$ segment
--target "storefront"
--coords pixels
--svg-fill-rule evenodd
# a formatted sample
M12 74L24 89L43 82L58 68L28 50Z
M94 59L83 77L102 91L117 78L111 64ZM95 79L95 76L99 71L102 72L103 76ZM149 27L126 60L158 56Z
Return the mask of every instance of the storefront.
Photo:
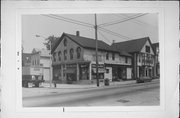
M89 80L89 63L85 63L83 64L79 64L79 73L80 77L79 75L79 80Z
M115 66L112 68L112 72L113 80L123 80L127 79L126 67L120 66Z
M99 64L98 67L98 75L99 79L104 79L105 68L104 64ZM96 64L92 64L92 79L96 79Z
M66 79L73 81L77 81L77 64L66 64L66 72L65 70L66 75Z
M56 65L58 66L53 66L53 81L61 81L62 79L61 69L61 65Z
M139 69L139 77L152 77L153 74L152 67L146 66L141 66L137 69Z

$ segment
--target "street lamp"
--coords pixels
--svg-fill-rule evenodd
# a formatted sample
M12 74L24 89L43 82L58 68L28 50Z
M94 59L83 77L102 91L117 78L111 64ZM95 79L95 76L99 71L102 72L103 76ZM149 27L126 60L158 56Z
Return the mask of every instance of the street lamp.
M51 51L52 47L51 44L52 46L52 41L50 39L50 45L49 43L50 47L50 89L52 86L52 56ZM46 39L46 37L39 35L34 35L39 38L40 37Z

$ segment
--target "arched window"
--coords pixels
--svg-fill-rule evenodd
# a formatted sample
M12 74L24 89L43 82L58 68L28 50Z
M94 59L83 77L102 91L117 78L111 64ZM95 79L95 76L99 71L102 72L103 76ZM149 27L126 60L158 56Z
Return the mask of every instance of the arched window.
M53 53L53 59L55 63L56 60L56 52Z
M76 50L77 54L77 59L80 59L81 53L81 48L79 47L78 46Z
M67 50L64 50L64 60L67 60Z
M67 45L67 40L68 39L64 38L64 43L63 41L65 48Z
M59 51L58 54L59 61L61 61L61 51Z
M70 52L70 59L74 59L73 58L74 51L71 47Z

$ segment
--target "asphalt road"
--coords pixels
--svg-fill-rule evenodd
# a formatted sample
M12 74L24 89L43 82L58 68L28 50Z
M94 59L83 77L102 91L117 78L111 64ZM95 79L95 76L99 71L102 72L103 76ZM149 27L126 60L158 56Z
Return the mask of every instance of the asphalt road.
M93 89L75 92L70 93L66 93L49 95L38 96L28 97L23 98L23 106L26 107L59 107L78 106L110 106L108 105L115 106L120 105L126 105L123 103L129 102L128 106L129 105L137 105L134 103L140 103L138 102L142 100L145 104L145 102L150 105L157 105L159 104L151 104L151 102L153 103L154 99L151 98L155 97L159 100L159 82L149 82L147 83L139 84L135 84L120 86L109 86L109 87ZM143 100L147 99L144 102Z

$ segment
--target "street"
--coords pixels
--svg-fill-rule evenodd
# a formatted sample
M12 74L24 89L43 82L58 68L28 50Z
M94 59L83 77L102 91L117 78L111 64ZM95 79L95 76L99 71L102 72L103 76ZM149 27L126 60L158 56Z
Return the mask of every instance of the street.
M56 107L77 106L154 106L159 105L159 81L154 81L156 82L152 82L136 84L121 85L109 86L101 87L97 88L80 90L71 92L58 93L42 95L35 96L23 97L23 106L26 107ZM59 89L58 91L63 91L63 89Z

